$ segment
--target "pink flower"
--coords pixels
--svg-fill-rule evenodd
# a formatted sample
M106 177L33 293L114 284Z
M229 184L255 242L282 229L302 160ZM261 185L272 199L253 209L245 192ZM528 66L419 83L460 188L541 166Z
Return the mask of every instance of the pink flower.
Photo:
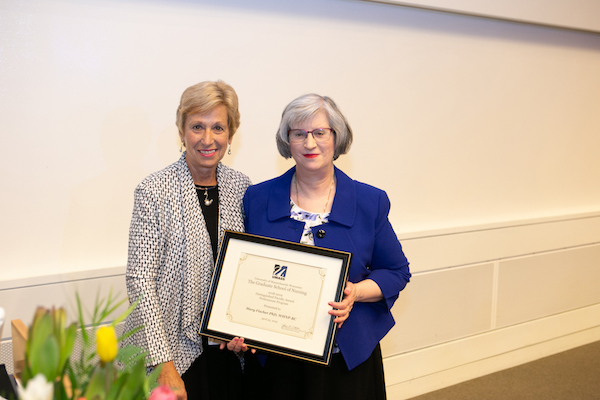
M177 400L177 396L175 394L169 387L165 385L162 385L154 389L150 395L149 400Z

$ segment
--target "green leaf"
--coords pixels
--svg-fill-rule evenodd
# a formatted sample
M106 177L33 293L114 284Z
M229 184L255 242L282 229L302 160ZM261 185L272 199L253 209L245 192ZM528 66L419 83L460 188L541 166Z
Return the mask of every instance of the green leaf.
M128 307L129 308L113 321L113 326L115 326L119 323L125 320L130 313L136 308L139 302L139 299L138 299ZM116 308L128 300L126 297L125 299L118 303L116 307L114 308Z
M146 398L147 394L143 393L144 387L143 383L146 378L146 369L144 360L139 360L134 366L130 373L128 378L122 388L116 400L136 399L141 398Z
M33 377L31 370L28 363L25 363L24 367L21 373L21 379L23 386L26 386L28 381Z
M26 355L29 359L33 355L40 353L42 347L52 332L52 319L47 311L42 314L36 314L36 318L29 332L29 337L27 343L27 348Z
M63 344L62 343L62 336L64 335L66 324L66 313L63 308L53 309L51 310L51 314L53 319L53 327L54 335L59 339L59 343Z
M105 385L107 377L107 373L106 368L98 367L94 372L87 386L84 396L87 400L105 400Z
M80 325L82 337L84 344L88 344L88 337L87 333L85 329L85 325L83 317L83 309L81 303L81 301L79 297L78 292L76 292L76 298L78 313L79 327Z
M124 365L124 370L130 370L134 364L138 362L140 359L145 361L145 359L148 353L143 349L139 347L130 345L120 348L116 359Z
M64 368L71 355L73 351L75 341L77 334L77 325L74 323L68 327L64 333L63 340L61 344L60 351L60 362L61 368Z
M136 333L144 328L144 326L140 326L128 331L128 332L123 333L118 339L118 342L122 342L122 341Z
M107 395L106 400L113 400L117 399L125 383L129 377L127 374L122 374L116 381L112 383L109 391ZM134 398L131 398L127 400L134 400Z
M53 382L60 373L58 362L59 362L59 347L56 338L48 335L39 350L30 355L29 364L30 362L32 376L36 376L39 372L45 375L48 382Z
M161 364L154 368L154 370L147 377L145 381L144 382L144 388L145 392L149 395L152 391L154 389L159 386L158 381L158 379L163 365Z
M108 308L105 312L106 317L110 315L111 314L123 304L128 301L127 297L116 304L112 305L109 310ZM118 317L117 316L117 320L113 321L113 325L124 320L131 311L128 309L132 306L130 306L125 312Z
M72 366L69 364L67 364L66 369L66 371L64 375L68 376L71 385L73 396L76 392L80 391L82 392L83 390L81 386L81 382L74 370Z
M92 324L95 324L99 322L97 317L100 311L99 310L103 303L103 301L99 300L99 293L97 293L94 309L92 316ZM110 295L109 293L109 297L110 299Z
M60 381L56 381L54 384L54 395L53 400L69 400L69 398L66 392L62 378Z

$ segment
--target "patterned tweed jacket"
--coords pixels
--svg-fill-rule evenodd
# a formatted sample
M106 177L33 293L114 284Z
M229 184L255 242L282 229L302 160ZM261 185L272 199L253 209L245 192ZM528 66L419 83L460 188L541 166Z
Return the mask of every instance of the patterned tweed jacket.
M130 302L141 298L139 305L126 320L125 327L127 331L140 326L145 327L126 341L148 350L150 359L149 366L173 360L178 373L183 374L203 350L198 332L214 266L211 243L192 177L185 160L185 152L178 161L168 167L145 178L136 188L134 206L129 236L129 246L126 282ZM217 168L217 176L219 195L219 240L225 229L243 232L242 198L247 188L251 183L247 176L220 163Z

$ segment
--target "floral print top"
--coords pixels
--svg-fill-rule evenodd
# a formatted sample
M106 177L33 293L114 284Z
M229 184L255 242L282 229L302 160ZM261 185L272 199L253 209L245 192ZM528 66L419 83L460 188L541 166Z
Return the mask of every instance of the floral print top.
M305 223L303 232L300 243L314 246L314 240L311 228L320 225L327 223L330 212L315 213L304 210L294 203L290 197L291 218ZM336 341L331 353L339 353L340 351Z
M327 223L330 212L318 213L309 212L304 210L294 203L294 202L290 197L291 218L301 222L305 222L304 230L301 238L300 243L314 246L314 240L311 228L320 225Z

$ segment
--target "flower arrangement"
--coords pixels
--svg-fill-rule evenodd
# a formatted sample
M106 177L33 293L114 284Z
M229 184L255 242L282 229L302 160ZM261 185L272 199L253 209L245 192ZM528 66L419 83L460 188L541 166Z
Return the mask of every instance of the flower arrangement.
M84 322L83 309L77 293L78 322L67 326L65 309L38 308L29 331L25 352L25 362L21 377L22 388L19 392L19 400L146 400L155 386L160 369L155 369L150 375L146 375L146 365L147 353L141 348L130 345L119 348L118 342L133 334L136 330L126 333L118 339L115 332L115 326L126 318L138 303L133 303L124 313L107 325L100 326L111 314L128 299L116 303L111 292L106 300L97 300L91 318L91 335ZM83 349L79 355L72 355L77 334L81 334ZM162 394L171 389L161 386L161 395L156 394L153 399L169 400Z

